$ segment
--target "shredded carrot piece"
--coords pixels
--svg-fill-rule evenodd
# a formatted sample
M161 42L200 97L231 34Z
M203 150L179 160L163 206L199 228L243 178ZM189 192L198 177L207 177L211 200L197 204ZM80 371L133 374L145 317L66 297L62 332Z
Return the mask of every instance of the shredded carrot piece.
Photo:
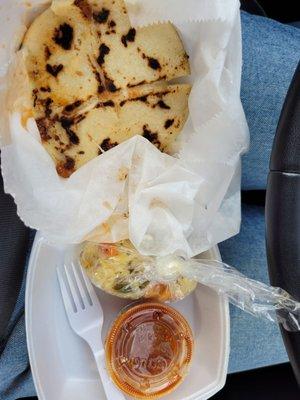
M118 255L118 251L116 246L113 244L100 244L100 247L101 255L105 257L106 258L113 257L117 255Z

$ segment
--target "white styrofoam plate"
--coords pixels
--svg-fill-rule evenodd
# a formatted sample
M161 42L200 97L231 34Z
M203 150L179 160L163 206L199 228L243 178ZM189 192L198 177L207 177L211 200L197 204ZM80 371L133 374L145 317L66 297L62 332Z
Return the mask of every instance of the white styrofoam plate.
M66 247L59 248L49 244L37 233L33 247L28 270L26 297L26 327L28 348L32 372L38 398L42 400L104 400L105 396L99 379L93 357L87 344L72 331L68 323L60 293L55 268L63 262ZM224 385L226 380L229 352L229 315L228 302L207 287L199 285L195 292L184 300L171 304L184 315L190 324L194 334L195 344L195 351L190 372L182 385L173 393L165 397L166 400L198 400L207 399L220 390ZM103 293L99 289L98 294L104 310L104 327L102 336L103 340L110 325L118 313L128 302ZM219 252L216 248L204 254L206 258L220 258Z

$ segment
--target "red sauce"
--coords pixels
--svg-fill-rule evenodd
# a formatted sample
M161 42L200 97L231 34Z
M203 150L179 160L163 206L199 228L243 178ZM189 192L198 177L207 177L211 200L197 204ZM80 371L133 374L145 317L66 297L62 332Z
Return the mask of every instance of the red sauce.
M137 305L123 313L114 323L108 336L106 346L107 365L113 380L118 387L129 395L143 399L156 399L174 390L183 380L187 373L188 367L191 361L193 342L192 333L187 322L177 311L170 307L159 303L145 303Z

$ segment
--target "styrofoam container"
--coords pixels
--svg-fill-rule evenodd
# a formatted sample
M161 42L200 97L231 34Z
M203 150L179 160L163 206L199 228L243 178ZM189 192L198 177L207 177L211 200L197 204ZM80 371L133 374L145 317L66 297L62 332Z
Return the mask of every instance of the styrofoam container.
M28 348L32 372L37 394L40 400L104 400L105 397L92 354L87 344L71 330L65 312L56 275L56 267L63 262L65 251L71 249L64 247L56 247L47 243L38 233L33 246L28 270L26 296L26 327ZM190 372L181 386L171 394L165 397L166 400L197 400L208 399L223 387L226 379L229 353L229 335L230 331L228 302L209 288L199 285L196 291L185 299L171 305L181 312L189 322L194 334L195 345L193 358ZM104 293L98 289L98 293L104 312L104 326L102 335L103 341L110 325L120 311L128 302ZM221 258L216 248L204 254L205 258Z

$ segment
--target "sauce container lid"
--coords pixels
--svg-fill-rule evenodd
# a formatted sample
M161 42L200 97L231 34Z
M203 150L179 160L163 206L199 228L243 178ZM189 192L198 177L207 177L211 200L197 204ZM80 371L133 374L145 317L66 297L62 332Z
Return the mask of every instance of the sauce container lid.
M191 330L185 318L176 310L164 304L156 303L140 303L124 311L113 324L106 340L106 358L108 370L115 384L125 393L135 398L142 399L157 399L173 391L183 380L187 374L192 357L193 345L193 339Z

